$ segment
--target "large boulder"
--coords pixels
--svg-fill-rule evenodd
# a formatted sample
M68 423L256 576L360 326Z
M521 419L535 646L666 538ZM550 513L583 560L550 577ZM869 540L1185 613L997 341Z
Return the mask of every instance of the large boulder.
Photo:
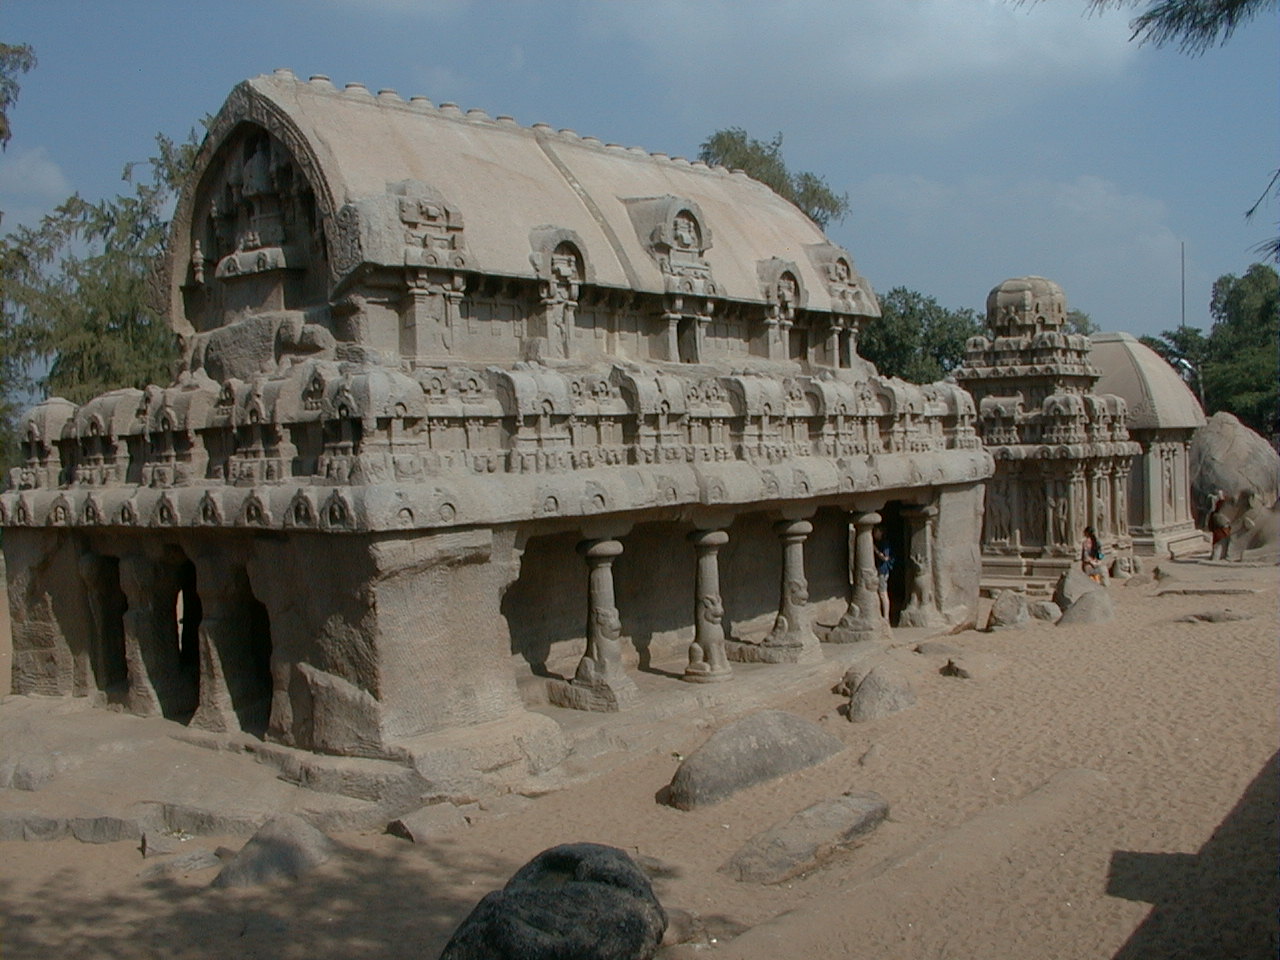
M330 839L314 827L295 815L281 815L267 821L212 881L213 887L244 887L279 881L292 881L329 859L337 848Z
M749 715L720 729L680 764L669 786L668 801L672 806L686 810L720 801L740 790L819 763L843 749L842 742L813 723L783 711L763 710Z
M1078 567L1074 566L1061 575L1055 586L1053 597L1053 601L1060 609L1064 611L1071 607L1080 597L1089 592L1100 589L1100 584L1092 579Z
M503 889L487 894L455 931L439 960L648 960L656 954L667 925L667 917L642 869L621 849L590 843L560 845L542 852L513 875Z
M1114 618L1114 609L1110 596L1106 590L1098 589L1081 595L1063 614L1057 622L1058 626L1077 624L1087 624L1107 622Z
M1252 503L1264 508L1272 507L1280 496L1280 456L1265 439L1228 412L1215 413L1194 435L1190 450L1190 466L1193 503L1202 526L1207 525L1207 512L1213 505L1216 491L1224 491L1232 502L1227 512L1233 513L1243 494L1252 494Z
M1030 618L1027 600L1024 593L1016 590L1007 589L1001 591L996 597L991 610L988 630L1015 629L1025 626Z

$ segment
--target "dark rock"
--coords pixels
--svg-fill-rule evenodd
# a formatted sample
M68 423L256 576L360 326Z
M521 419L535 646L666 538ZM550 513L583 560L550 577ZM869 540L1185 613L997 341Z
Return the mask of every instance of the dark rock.
M1053 601L1064 612L1084 594L1101 588L1100 584L1093 580L1077 567L1073 567L1061 576L1055 586Z
M670 784L667 801L673 806L686 810L720 801L740 790L816 764L841 751L844 745L839 739L809 721L781 711L766 710L751 714L719 730L680 764Z
M280 880L293 880L329 859L335 849L333 842L317 829L296 816L286 815L272 818L261 827L230 862L225 865L213 882L214 887L247 887Z
M1024 626L1029 620L1028 604L1025 595L1019 591L1006 589L1001 591L996 597L992 607L988 626L988 630L1012 629Z
M913 706L916 702L915 694L908 680L894 664L886 661L874 666L857 685L850 696L848 711L849 721L862 722L883 718Z
M954 678L983 680L991 676L1005 666L1005 661L995 655L978 652L973 652L949 659L939 671L940 675Z
M1029 612L1032 617L1038 620L1052 622L1056 621L1061 616L1062 610L1054 601L1041 599L1034 601L1029 604Z
M617 848L587 843L557 846L541 853L513 875L504 888L486 895L452 935L439 960L649 960L657 952L667 926L667 916L654 895L649 880L625 852Z
M875 829L887 816L889 806L876 794L846 794L840 797L811 805L784 822L756 835L734 854L720 870L739 880L765 884L779 883L817 866L837 850Z
M1111 599L1106 590L1098 589L1084 594L1065 610L1062 616L1057 622L1058 626L1077 624L1089 624L1109 621L1114 618L1114 610Z

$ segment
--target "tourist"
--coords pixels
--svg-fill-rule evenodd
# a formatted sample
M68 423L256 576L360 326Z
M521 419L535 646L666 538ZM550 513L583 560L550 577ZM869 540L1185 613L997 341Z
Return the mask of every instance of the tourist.
M1228 501L1224 490L1219 489L1215 492L1209 518L1208 524L1211 535L1211 560L1226 560L1229 540L1232 530L1229 517L1225 510Z
M884 531L882 527L876 526L873 532L873 550L878 579L878 592L881 617L888 622L890 615L889 579L894 563L894 556L892 548L884 539Z
M1092 526L1085 528L1081 546L1080 559L1083 572L1096 582L1102 583L1104 570L1103 562L1104 552Z

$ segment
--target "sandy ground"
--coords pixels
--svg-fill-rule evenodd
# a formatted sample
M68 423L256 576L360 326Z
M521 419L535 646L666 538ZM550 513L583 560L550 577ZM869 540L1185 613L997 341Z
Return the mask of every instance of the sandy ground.
M970 680L943 677L922 656L915 708L883 720L852 725L836 712L843 699L830 692L842 669L773 704L818 722L844 740L848 749L820 766L746 791L714 807L683 813L655 802L679 761L706 737L715 717L682 716L611 764L609 772L420 846L377 833L336 835L347 851L295 885L248 891L210 890L214 869L148 882L136 844L0 843L0 957L128 958L433 958L478 899L540 850L557 843L590 839L663 861L654 887L664 905L698 913L716 937L715 946L676 948L675 955L768 958L1268 958L1276 957L1277 768L1277 567L1171 564L1181 586L1255 589L1241 595L1157 596L1161 586L1111 587L1118 618L1106 625L963 634L946 640L996 666L989 675ZM716 870L746 839L812 803L851 789L879 792L891 804L890 820L866 841L793 882L770 887L735 882ZM1216 624L1175 622L1180 615L1227 607L1251 619ZM199 837L192 846L239 845L243 840Z

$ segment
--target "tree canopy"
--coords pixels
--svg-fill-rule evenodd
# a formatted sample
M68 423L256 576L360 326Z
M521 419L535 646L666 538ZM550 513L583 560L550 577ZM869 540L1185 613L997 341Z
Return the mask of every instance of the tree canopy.
M898 285L881 297L882 318L870 322L859 336L858 353L875 364L881 375L899 377L910 382L925 383L939 380L963 361L966 340L983 332L983 325L976 311L968 308L950 309L941 306L934 298Z
M0 43L0 148L6 147L13 134L8 116L10 110L16 103L20 90L18 75L28 72L37 64L33 49L27 44L16 45Z
M744 128L732 127L715 131L700 146L699 159L704 162L743 170L752 178L770 187L777 194L795 205L820 227L825 228L832 221L840 222L849 212L848 194L836 194L822 177L810 172L793 173L787 168L782 156L782 132L777 133L772 140L766 142L749 137Z
M1213 322L1208 335L1191 326L1163 332L1159 338L1144 337L1140 339L1171 363L1200 397L1207 414L1225 411L1235 414L1243 422L1265 436L1276 434L1280 399L1280 275L1271 266L1255 262L1241 278L1229 273L1215 281L1209 305Z
M176 352L174 338L153 296L153 286L167 242L168 220L177 189L193 163L197 146L194 132L183 143L158 135L156 155L144 164L128 164L122 176L132 191L93 203L73 194L33 227L21 226L0 239L0 463L10 463L17 455L14 417L38 395L60 395L77 404L110 389L169 381ZM0 73L12 81L14 66L35 63L28 47L26 59L4 60L5 47L0 44ZM0 96L17 97L15 87L0 87Z
M1089 9L1100 12L1113 8L1146 6L1131 22L1132 39L1160 46L1176 43L1182 52L1197 56L1211 48L1226 43L1239 26L1270 8L1276 8L1278 0L1090 0Z

